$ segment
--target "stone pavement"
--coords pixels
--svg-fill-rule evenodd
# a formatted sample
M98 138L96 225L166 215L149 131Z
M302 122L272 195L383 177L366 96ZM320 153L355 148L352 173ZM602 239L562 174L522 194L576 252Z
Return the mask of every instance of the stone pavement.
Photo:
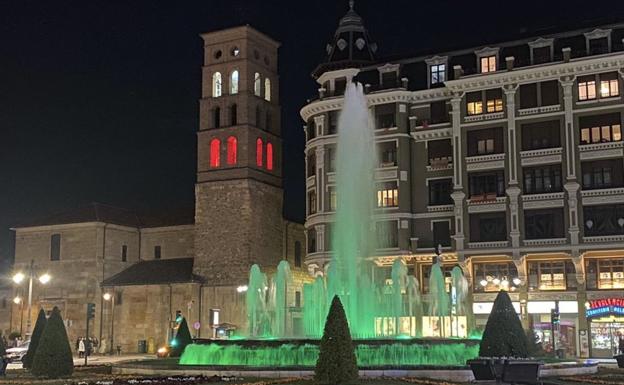
M148 359L152 359L156 357L155 354L124 354L120 355L93 355L88 358L88 365L104 365L117 363L125 361L130 361ZM7 370L22 369L22 365L21 362L16 362L8 364ZM76 355L74 358L74 366L84 366L84 358L78 358Z

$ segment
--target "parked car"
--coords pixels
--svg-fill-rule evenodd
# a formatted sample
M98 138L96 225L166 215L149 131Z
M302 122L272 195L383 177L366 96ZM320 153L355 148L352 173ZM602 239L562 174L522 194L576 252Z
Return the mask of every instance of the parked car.
M6 351L9 362L21 361L24 356L27 352L29 347L30 341L26 341L15 347L7 349L6 350Z

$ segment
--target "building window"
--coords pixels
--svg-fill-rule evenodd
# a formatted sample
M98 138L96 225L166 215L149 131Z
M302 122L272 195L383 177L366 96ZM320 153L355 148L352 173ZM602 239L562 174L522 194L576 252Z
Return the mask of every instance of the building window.
M598 259L590 259L586 260L586 280L588 289L624 289L624 258L620 258Z
M589 47L589 55L596 55L605 54L609 52L609 37L599 38L589 39L588 43Z
M334 84L334 95L340 95L344 94L346 87L347 82L345 77L343 77L335 79Z
M481 57L480 59L481 69L481 73L484 73L495 72L497 67L496 62L496 55L491 55L493 56Z
M442 140L434 140L427 142L428 164L434 168L446 168L452 161L452 147L450 139L444 139Z
M563 238L564 234L563 213L561 209L548 209L544 210L528 210L524 211L525 232L525 239L538 239Z
M333 135L337 133L338 121L338 112L336 111L332 111L328 113L328 133L329 135Z
M307 156L307 175L308 177L316 175L316 157L314 153Z
M428 181L429 187L429 206L441 205L445 205L452 204L451 193L453 188L452 185L452 178L446 179L434 179Z
M449 121L449 115L446 101L439 101L430 103L430 119L429 123L432 124L444 123Z
M610 205L589 206L583 208L584 224L584 228L585 236L597 236L620 235L624 234L624 205L620 204Z
M433 242L433 246L436 247L440 245L444 247L448 247L451 246L450 222L445 220L443 221L436 221L432 222Z
M376 222L377 244L378 248L394 248L398 247L398 225L397 221L380 221Z
M397 150L395 142L385 142L380 144L380 153L379 160L380 162L379 167L392 167L397 165Z
M122 245L121 252L121 258L122 262L126 262L127 260L127 245Z
M61 245L61 235L59 234L52 234L50 240L50 260L53 261L59 261L60 259Z
M504 196L505 192L505 186L504 173L502 170L493 172L469 174L469 190L471 200L490 200L494 199L498 196Z
M311 215L316 213L317 211L317 206L316 191L312 190L308 192L308 214Z
M524 194L538 194L556 192L562 191L561 169L560 165L549 166L536 168L528 168L524 169Z
M529 291L567 290L576 287L575 272L574 265L569 261L532 261L528 263L529 277Z
M210 167L212 168L216 168L220 166L220 140L215 138L211 140L210 145Z
M533 64L539 64L546 63L550 61L551 61L551 45L547 45L549 46L537 47L532 48L532 49Z
M603 98L619 96L619 89L618 74L615 72L611 73L603 74L600 75L600 97Z
M596 98L596 85L595 76L587 76L583 77L579 77L578 84L579 100L583 101L584 100L590 100Z
M398 199L398 191L397 182L387 182L382 184L378 185L377 190L377 207L398 207L399 202Z
M396 127L395 112L397 106L393 103L386 104L380 105L375 106L375 110L377 121L377 128L382 129L392 128Z
M327 167L327 171L330 172L335 172L336 154L336 149L332 147L328 147L326 151L327 151L328 162Z
M158 245L154 247L154 259L161 259L161 252L162 250L160 245Z
M213 113L213 123L214 128L220 128L220 106L219 108L218 106L214 108Z
M431 85L434 85L439 84L445 82L446 78L445 74L446 72L446 65L444 64L438 64L436 65L431 65L430 68L430 76Z
M522 150L535 150L539 149L560 147L560 120L552 120L554 121L538 122L539 123L524 124L521 126L522 144Z
M237 124L237 106L236 104L232 104L234 105L230 106L230 122L232 126L238 125Z
M421 285L422 293L426 294L430 292L429 284L431 273L432 265L421 265ZM441 268L445 281L445 289L447 293L450 292L451 288L452 280L451 276L452 270L455 266L453 265L442 265Z
M538 106L538 90L537 83L532 83L530 84L523 84L519 86L520 105L520 109L534 108Z
M468 156L478 156L504 152L503 148L504 148L503 138L504 136L502 128L487 128L489 129L474 130L467 133Z
M581 117L579 123L581 129L580 144L600 143L620 141L622 140L622 136L620 120L620 113L613 113L611 114Z
M496 263L473 263L474 280L474 292L497 292L501 290L515 290L518 276L517 268L513 262L500 262Z
M308 253L313 253L317 251L316 238L316 233L315 229L311 228L310 228L307 233L307 237Z
M484 242L505 241L507 240L506 219L504 211L499 213L471 214L470 217L470 242Z
M556 79L552 81L540 82L540 97L541 101L540 106L558 105L560 103L559 98L559 83Z
M271 142L267 143L267 151L266 149L267 155L266 153L267 161L266 159L267 168L269 171L273 170L273 164L274 160L273 147Z
M261 78L260 74L256 72L254 75L254 95L257 96L261 96Z
M467 115L477 115L483 113L483 109L482 92L478 91L479 92L471 92L466 95L467 107Z
M256 164L259 168L263 166L263 142L261 138L257 138L256 145Z
M501 89L492 89L486 91L486 109L487 113L502 112L503 110L502 92Z
M212 81L212 96L214 97L218 97L222 96L222 77L220 72L216 72L213 74Z
M237 162L237 138L233 136L229 136L227 140L227 164L230 165L235 165Z
M337 201L336 190L334 186L328 186L329 204L329 211L333 211L332 212L336 211L337 203Z
M235 70L231 73L230 78L230 94L236 94L238 93L239 85L239 74L238 70Z
M302 263L301 246L301 242L297 241L295 241L294 246L294 266L297 267L302 267Z
M307 139L308 141L315 138L316 136L316 127L315 123L313 119L310 119L306 127L306 133Z
M582 163L583 185L583 189L597 189L621 187L624 183L623 176L624 171L621 159L617 160L607 160Z
M264 97L266 101L271 101L271 83L269 78L266 78L265 81L265 95Z

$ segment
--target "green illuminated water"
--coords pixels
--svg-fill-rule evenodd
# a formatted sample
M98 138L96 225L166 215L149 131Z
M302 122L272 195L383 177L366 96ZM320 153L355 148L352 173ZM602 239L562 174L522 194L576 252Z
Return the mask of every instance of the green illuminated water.
M318 346L314 344L301 344L285 343L278 346L258 346L224 345L211 343L209 344L194 344L187 346L180 360L180 365L244 366L263 367L308 366L314 366L318 357ZM470 344L451 342L446 343L424 344L390 343L383 345L371 345L361 344L357 345L356 352L359 367L387 366L430 365L464 365L467 360L478 356L478 344Z

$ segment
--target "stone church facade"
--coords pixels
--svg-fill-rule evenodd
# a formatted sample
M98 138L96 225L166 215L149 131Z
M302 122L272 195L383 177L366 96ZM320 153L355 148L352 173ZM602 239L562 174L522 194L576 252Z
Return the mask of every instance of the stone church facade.
M245 291L249 268L256 262L269 274L283 258L290 263L295 283L289 293L291 329L298 327L302 283L310 279L302 264L305 242L303 225L283 219L282 160L278 67L278 43L248 25L204 34L204 58L197 152L197 182L195 186L195 207L193 212L165 213L164 219L156 220L140 217L131 211L99 204L93 204L38 222L13 228L16 235L14 271L34 275L31 315L26 304L28 282L13 286L13 294L25 299L21 304L9 303L8 320L0 325L5 330L28 332L28 317L34 321L40 306L47 311L58 305L66 323L70 341L86 335L86 308L88 303L96 303L96 315L89 325L89 336L102 340L101 351L137 352L144 342L147 351L152 352L169 341L176 312L181 312L187 319L194 337L210 338L225 330L245 333ZM45 272L53 277L45 286L35 278Z

